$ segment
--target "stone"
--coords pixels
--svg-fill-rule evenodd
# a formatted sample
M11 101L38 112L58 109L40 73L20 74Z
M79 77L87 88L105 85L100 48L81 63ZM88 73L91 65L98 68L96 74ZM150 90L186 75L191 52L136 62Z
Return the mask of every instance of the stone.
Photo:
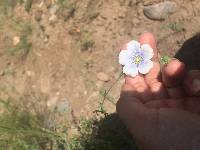
M49 10L49 12L53 15L55 15L59 9L59 6L55 4L56 5L51 6Z
M58 20L56 15L52 15L49 19L50 24L55 24L57 21Z
M71 123L73 118L72 117L72 109L70 104L67 98L63 98L59 97L60 93L58 92L54 93L49 97L48 98L46 102L47 110L48 108L49 112L45 118L45 125L48 127L56 128L57 127L63 127L67 126ZM62 130L62 128L58 128L58 130Z
M60 114L65 114L71 112L71 108L69 103L67 99L63 100L57 103L55 110L56 108L56 112L58 112Z
M156 20L163 20L167 18L176 11L176 6L177 6L175 2L168 1L164 1L166 2L163 2L156 4L148 6L145 6L143 10L145 16L149 18L149 19Z
M13 39L13 45L15 46L19 44L20 42L20 37L18 36L14 36Z
M101 81L106 82L110 81L110 77L105 73L104 72L100 72L97 74L97 78Z
M30 77L34 76L35 73L33 71L27 70L26 73L27 76Z
M3 70L0 71L0 76L4 76L5 75L5 71Z

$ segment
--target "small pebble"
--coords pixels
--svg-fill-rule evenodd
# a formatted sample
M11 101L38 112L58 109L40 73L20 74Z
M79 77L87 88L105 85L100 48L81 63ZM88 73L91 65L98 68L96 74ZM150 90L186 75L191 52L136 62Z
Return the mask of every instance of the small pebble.
M13 45L15 46L20 43L20 37L18 36L14 36L13 39Z
M70 106L69 103L67 99L63 100L57 103L56 106L56 111L60 114L69 113L71 109L70 110Z
M49 19L50 24L55 24L57 21L57 16L56 15L52 15Z
M105 73L104 72L100 72L97 74L97 78L101 81L106 82L110 81L110 77Z

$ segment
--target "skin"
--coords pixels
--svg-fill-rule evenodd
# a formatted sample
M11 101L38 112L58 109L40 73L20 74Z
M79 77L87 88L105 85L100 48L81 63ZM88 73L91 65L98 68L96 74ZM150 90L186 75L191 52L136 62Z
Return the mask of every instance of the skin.
M147 75L139 75L133 78L125 75L125 82L122 88L120 98L117 104L117 112L120 118L125 124L139 146L141 150L200 150L200 101L198 84L193 84L194 81L200 81L200 71L198 70L188 72L185 65L178 60L174 59L167 65L161 68L158 62L156 43L154 36L150 33L146 33L141 36L139 40L141 44L148 43L154 50L154 67Z

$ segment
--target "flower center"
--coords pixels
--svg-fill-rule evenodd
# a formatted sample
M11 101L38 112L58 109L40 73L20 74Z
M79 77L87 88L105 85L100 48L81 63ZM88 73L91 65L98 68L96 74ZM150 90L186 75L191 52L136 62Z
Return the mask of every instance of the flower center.
M142 62L143 58L142 57L138 55L139 56L135 56L133 59L133 62L138 65L139 64Z

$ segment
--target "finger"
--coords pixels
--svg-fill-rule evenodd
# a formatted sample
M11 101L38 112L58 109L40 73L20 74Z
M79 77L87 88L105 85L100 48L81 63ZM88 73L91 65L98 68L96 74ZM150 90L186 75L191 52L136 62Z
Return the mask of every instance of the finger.
M158 56L157 53L158 55L156 41L154 35L152 33L146 32L147 33L142 34L139 39L139 41L141 45L146 44L148 44L154 51L154 55L153 59L157 59Z
M176 59L174 59L165 66L164 67L162 70L162 79L164 84L167 88L167 93L169 98L184 98L182 97L186 96L183 86L183 79L185 75L185 67L184 63L183 63Z
M192 70L190 71L186 74L186 75L184 83L185 85L186 91L189 96L200 96L200 70Z
M145 81L150 88L151 92L153 93L153 97L157 99L158 98L163 98L167 96L165 89L161 81L160 66L160 64L158 62L158 53L156 43L156 41L153 34L149 33L144 33L140 38L139 40L141 44L148 44L154 51L154 55L153 59L154 61L154 65L153 67L147 75L145 75Z
M150 89L150 91L151 91L153 95L151 96L155 99L164 98L167 98L167 92L161 80L160 68L160 64L158 63L154 63L154 66L150 72L145 77L145 81Z
M184 63L183 63L176 59L174 59L165 66L164 67L162 71L162 78L163 82L166 87L176 87L181 85L185 74L185 67Z

